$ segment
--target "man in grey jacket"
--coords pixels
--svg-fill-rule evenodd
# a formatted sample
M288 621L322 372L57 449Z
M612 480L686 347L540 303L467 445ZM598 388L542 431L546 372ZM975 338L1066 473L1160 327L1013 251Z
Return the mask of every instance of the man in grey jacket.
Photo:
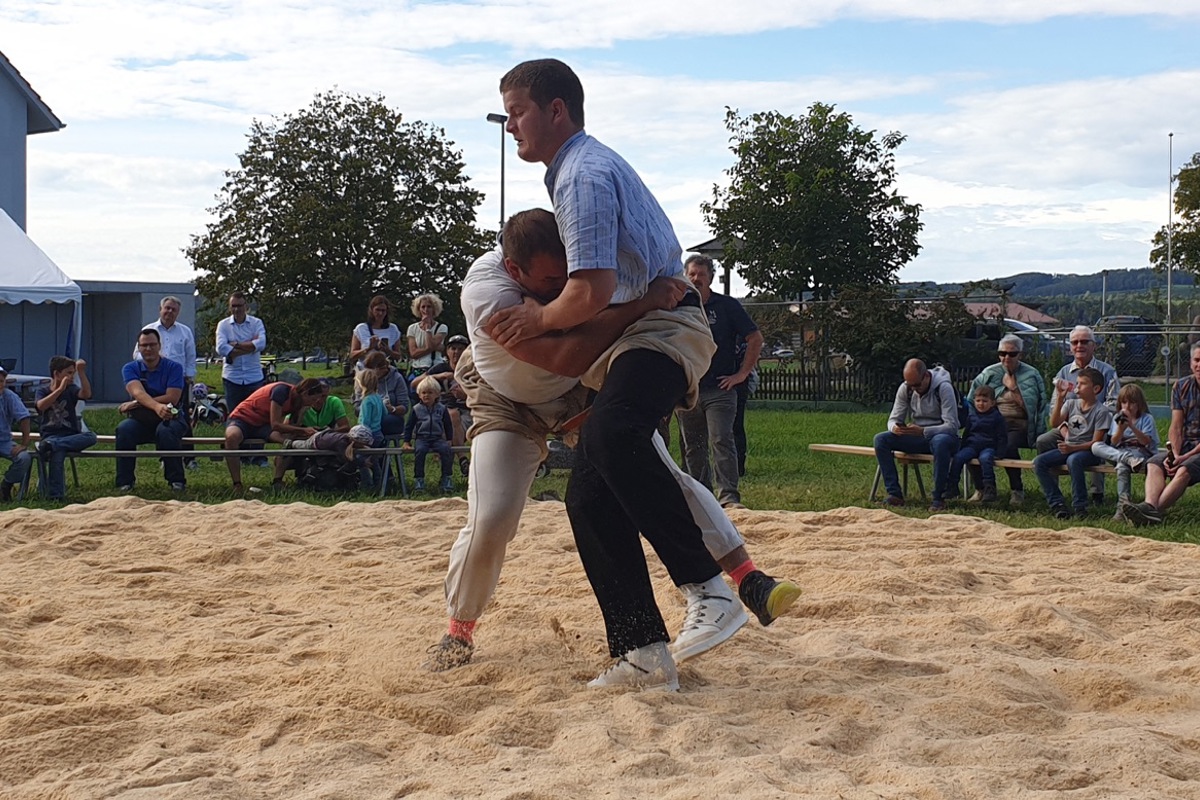
M884 504L890 506L904 506L904 499L895 464L894 452L934 455L934 483L931 511L945 511L944 495L949 483L952 459L959 446L959 420L956 394L947 372L939 366L930 371L920 359L909 359L903 370L903 383L899 386L888 422L888 430L877 434L873 442L880 471L887 493Z

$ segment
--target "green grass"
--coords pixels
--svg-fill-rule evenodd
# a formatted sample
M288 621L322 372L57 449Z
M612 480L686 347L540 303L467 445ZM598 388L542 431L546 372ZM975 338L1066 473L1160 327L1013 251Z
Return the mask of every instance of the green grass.
M869 507L868 496L875 469L874 459L855 456L812 452L807 445L819 442L869 445L875 433L885 428L885 413L847 413L752 409L746 414L749 445L748 473L741 485L743 500L751 509L813 511L850 506ZM1112 505L1087 520L1086 524L1124 534L1137 533L1160 540L1200 543L1200 492L1192 492L1172 509L1164 526L1139 530L1111 521ZM1025 473L1026 502L1023 510L1010 510L1006 502L990 508L962 503L950 507L955 512L985 518L1018 528L1040 527L1060 529L1077 525L1051 518L1032 472ZM220 503L233 498L228 472L223 462L200 458L201 469L187 473L189 487L184 499ZM68 473L68 494L75 503L114 494L115 462L107 459L79 459L80 488L72 487ZM290 488L278 495L270 494L271 469L244 467L243 483L264 490L247 496L269 503L306 502L328 506L347 498L340 495L326 495ZM137 463L138 497L161 500L175 498L163 481L157 460L140 458ZM535 481L531 493L535 496L551 493L561 498L565 493L567 472L557 471ZM112 432L121 416L113 409L87 410L88 425L98 432ZM926 507L917 498L913 481L911 504L897 512L908 517L928 517ZM201 436L219 436L223 432L215 426L205 426L195 432ZM25 505L48 508L60 505L32 498ZM1134 476L1134 494L1141 494L1143 477ZM678 455L677 430L672 428L672 452ZM429 474L439 474L435 459L426 464ZM1002 497L1008 496L1006 478L999 478ZM375 495L358 494L353 499L373 502ZM460 498L465 490L462 479L456 476ZM1110 500L1116 491L1112 477L1108 487ZM924 472L927 490L931 482L927 466ZM440 495L424 494L415 499L426 499ZM411 458L405 462L411 480Z

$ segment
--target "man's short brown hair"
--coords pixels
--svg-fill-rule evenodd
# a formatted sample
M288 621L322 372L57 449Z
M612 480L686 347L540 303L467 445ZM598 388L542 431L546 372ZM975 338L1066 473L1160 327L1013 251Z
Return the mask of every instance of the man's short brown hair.
M562 99L567 109L571 121L580 127L584 127L584 91L579 78L568 65L556 59L538 59L520 63L502 77L499 87L501 94L512 89L527 89L531 98L541 109L545 109L554 99Z
M506 223L502 235L502 244L504 256L514 262L523 273L527 273L532 259L535 255L546 254L560 259L565 262L566 258L565 248L561 240L554 216L551 212L538 208L515 213Z

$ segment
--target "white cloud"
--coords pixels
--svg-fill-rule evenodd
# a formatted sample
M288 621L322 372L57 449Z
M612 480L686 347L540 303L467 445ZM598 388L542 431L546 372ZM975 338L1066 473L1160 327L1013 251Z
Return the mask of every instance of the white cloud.
M763 67L771 79L700 79L679 66L634 63L602 48L618 42L657 39L817 26L833 19L1022 22L1069 15L1150 15L1196 18L1200 1L1069 0L1063 3L828 0L802 4L775 0L737 8L718 2L611 2L580 7L549 0L464 3L346 2L334 6L291 0L138 3L7 0L0 12L0 47L66 123L65 132L30 138L30 230L72 275L122 265L134 278L187 271L179 249L202 228L226 169L232 168L252 119L294 112L328 88L383 95L409 118L436 122L462 150L475 186L488 194L479 223L493 227L498 220L499 130L482 119L500 106L495 85L503 71L520 58L546 54L540 43L549 42L583 74L588 93L589 130L627 156L659 196L686 247L710 236L698 210L732 161L723 120L726 105L747 113L770 108L801 115L813 101L834 102L864 127L909 135L899 152L902 191L925 207L924 252L906 272L995 272L1029 259L1084 271L1144 262L1148 241L1165 216L1166 131L1176 129L1179 164L1200 130L1199 71L1186 64L1173 71L1124 78L1106 77L997 89L994 75L954 71L901 75L840 71L796 77ZM508 143L506 211L548 204L539 166L520 163ZM787 54L763 53L764 62Z

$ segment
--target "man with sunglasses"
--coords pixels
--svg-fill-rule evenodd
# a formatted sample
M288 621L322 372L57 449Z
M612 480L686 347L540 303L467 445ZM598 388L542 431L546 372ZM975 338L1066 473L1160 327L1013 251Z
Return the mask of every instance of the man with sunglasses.
M973 381L967 399L972 402L976 390L985 384L993 389L998 407L1004 417L1008 434L1007 446L1002 458L1020 458L1019 448L1034 448L1038 437L1044 432L1050 408L1046 384L1040 370L1022 361L1024 341L1016 334L1007 334L999 340L997 353L998 363L986 366ZM1022 469L1007 468L1010 491L1010 506L1019 507L1024 501ZM982 501L982 493L978 492L969 500ZM972 467L972 475L976 476L979 467Z
M1059 393L1065 393L1064 400L1077 399L1075 392L1076 377L1081 370L1089 367L1097 370L1104 376L1104 390L1100 399L1111 411L1115 411L1120 388L1119 379L1113 367L1095 357L1096 344L1094 332L1089 326L1079 325L1072 329L1069 339L1074 359L1062 367L1055 376L1049 406L1054 409ZM1063 438L1060 429L1050 429L1036 439L1036 449L1038 454L1056 449ZM1104 486L1105 476L1101 473L1091 473L1091 501L1096 507L1103 504L1105 491Z

